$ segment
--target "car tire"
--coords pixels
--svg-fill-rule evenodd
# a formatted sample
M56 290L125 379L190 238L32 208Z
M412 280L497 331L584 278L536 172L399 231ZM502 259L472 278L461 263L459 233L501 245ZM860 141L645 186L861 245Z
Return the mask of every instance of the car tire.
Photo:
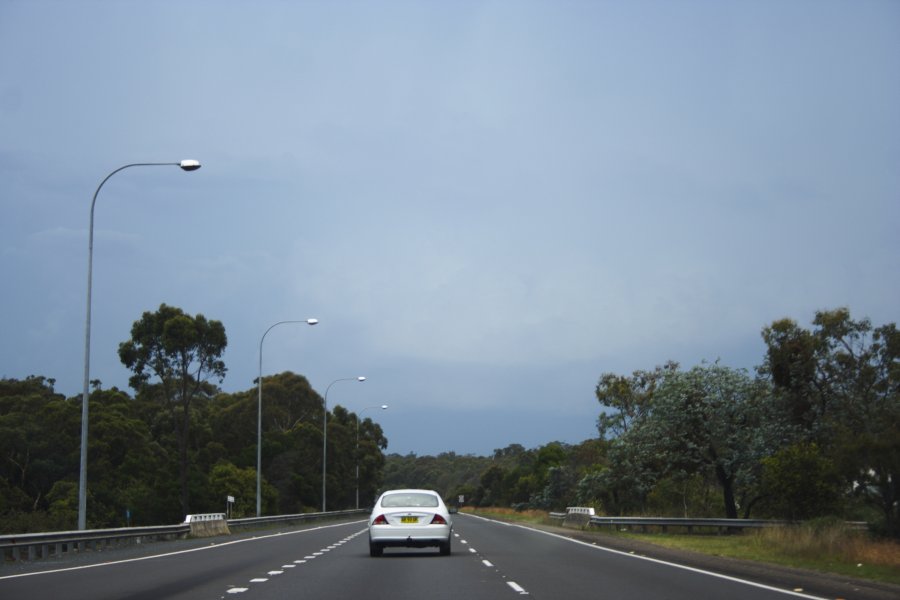
M381 545L374 543L370 541L369 543L370 557L381 557L383 554L383 548Z
M446 542L439 544L440 555L445 556L449 556L451 553L451 542L449 538Z

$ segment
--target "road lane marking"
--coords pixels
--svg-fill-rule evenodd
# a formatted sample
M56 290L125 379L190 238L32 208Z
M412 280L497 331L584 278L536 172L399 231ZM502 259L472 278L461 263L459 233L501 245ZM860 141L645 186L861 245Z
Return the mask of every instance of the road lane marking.
M35 576L63 572L74 571L108 566L174 556L190 553L213 550L232 545L263 540L265 539L311 532L361 523L366 521L353 521L346 523L331 524L293 531L283 532L262 536L257 536L194 548L134 558L70 567L10 575L0 576L0 580ZM361 534L367 530L360 530L356 535Z
M490 561L486 560L482 560L482 563L487 567L494 567L494 566Z
M528 595L528 592L526 590L516 583L508 580L507 585L510 587L515 591L521 595Z
M643 560L721 579L780 593L786 595L815 600L830 600L827 598L793 591L714 572L649 557L621 551L591 543L581 541L558 534L537 529L516 523L506 523L474 515L465 516L501 525L520 528L532 532L552 537L589 548L636 559Z
M249 588L238 587L234 587L227 590L227 593L232 594L242 593L248 591Z
M266 578L255 578L250 580L251 583L261 583L266 582L269 580Z

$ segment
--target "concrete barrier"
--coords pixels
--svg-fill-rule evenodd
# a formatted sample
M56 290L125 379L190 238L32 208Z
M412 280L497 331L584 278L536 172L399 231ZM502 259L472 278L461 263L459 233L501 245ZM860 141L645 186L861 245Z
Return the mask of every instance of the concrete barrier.
M207 537L231 534L224 513L214 513L212 514L199 514L187 515L185 519L185 523L189 524L191 529L190 535L194 537Z
M563 525L573 527L582 528L588 525L595 514L593 507L567 507L566 511L566 515L563 521Z

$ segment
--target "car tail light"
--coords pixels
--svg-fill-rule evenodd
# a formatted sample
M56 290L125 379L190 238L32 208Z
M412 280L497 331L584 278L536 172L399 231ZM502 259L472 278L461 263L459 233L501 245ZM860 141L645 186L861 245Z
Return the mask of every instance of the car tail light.
M383 514L375 518L372 524L375 525L385 525L389 524L386 518Z
M430 524L446 525L447 523L445 519L440 515L439 514L435 514Z

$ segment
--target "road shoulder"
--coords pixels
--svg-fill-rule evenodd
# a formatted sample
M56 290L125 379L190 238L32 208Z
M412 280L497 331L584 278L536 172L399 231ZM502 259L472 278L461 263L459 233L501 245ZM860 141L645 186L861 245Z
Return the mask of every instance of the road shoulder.
M591 544L611 549L760 583L785 590L800 590L809 595L848 600L897 600L900 596L900 586L896 585L777 565L710 555L686 550L669 548L638 540L607 535L600 531L583 530L565 527L516 522L521 525L567 537Z

